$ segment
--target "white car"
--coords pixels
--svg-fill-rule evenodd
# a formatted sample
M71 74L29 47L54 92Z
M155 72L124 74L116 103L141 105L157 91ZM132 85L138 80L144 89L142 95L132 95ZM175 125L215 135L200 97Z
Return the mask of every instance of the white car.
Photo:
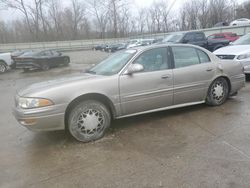
M245 74L250 74L250 33L249 33L240 38L234 42L229 46L221 48L213 52L216 56L222 59L227 60L234 60L239 62L243 65Z
M240 19L235 20L229 24L231 25L229 26L236 26L249 25L250 23L250 19L244 18L240 18Z
M154 40L155 39L142 39L134 43L130 43L127 47L127 49L128 49L141 46L145 46L153 44Z
M13 62L11 58L11 53L0 53L0 74L6 72L9 68L10 70L10 68L13 63Z

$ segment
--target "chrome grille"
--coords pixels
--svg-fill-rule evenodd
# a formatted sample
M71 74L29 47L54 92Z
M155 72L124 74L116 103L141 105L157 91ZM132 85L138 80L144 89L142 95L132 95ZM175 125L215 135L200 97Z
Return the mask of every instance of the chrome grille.
M229 60L233 60L235 57L235 55L217 55L217 57L219 57L221 59Z

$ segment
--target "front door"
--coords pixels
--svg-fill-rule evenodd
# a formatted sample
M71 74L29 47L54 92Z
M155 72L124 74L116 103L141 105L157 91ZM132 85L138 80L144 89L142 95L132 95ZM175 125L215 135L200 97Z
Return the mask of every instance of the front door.
M120 75L120 95L121 107L123 115L127 115L152 110L169 106L173 104L173 73L168 56L167 48L159 47L160 48L151 49L144 52L132 63L134 63L143 65L144 69L142 72L131 74L133 75Z

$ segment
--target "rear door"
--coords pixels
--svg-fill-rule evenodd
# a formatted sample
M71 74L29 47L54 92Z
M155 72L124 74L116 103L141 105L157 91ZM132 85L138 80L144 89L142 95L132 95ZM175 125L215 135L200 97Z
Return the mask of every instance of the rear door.
M51 58L50 58L52 63L54 63L52 64L56 66L63 63L63 57L60 56L59 52L51 50Z
M216 70L215 67L216 67L214 63L212 63L208 55L203 51L197 48L191 47L185 47L177 46L171 48L172 52L172 56L174 63L173 75L174 89L174 104L176 105L186 103L194 102L198 102L204 100L210 83L214 76Z
M145 71L128 75L121 75L119 80L120 84L120 98L122 111L123 115L133 114L156 109L162 108L173 104L173 73L170 62L167 49L168 48L162 47L157 48L151 49L144 52L134 60L133 64L134 63L143 65Z

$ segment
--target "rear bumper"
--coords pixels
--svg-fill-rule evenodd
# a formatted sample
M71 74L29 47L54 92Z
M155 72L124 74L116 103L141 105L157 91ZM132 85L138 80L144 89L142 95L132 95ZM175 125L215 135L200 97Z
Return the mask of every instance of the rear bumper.
M22 109L17 107L13 108L13 114L19 123L30 130L35 131L46 131L61 130L65 129L65 125L64 121L66 105L55 105L51 106L37 109Z
M23 62L19 63L21 62L16 62L16 69L39 69L42 67L40 65L32 62Z
M245 86L245 81L246 77L245 79L245 74L241 74L233 77L231 77L230 81L231 79L231 90L230 94L234 94L235 93L239 90Z

